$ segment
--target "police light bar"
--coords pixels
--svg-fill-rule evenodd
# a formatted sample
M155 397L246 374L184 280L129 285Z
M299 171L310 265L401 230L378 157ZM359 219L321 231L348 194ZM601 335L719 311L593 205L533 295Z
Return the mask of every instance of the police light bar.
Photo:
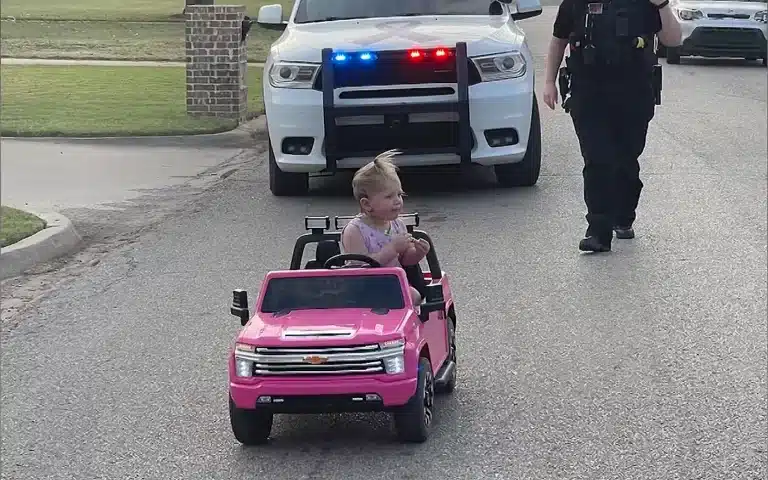
M326 216L314 216L316 217L309 216L305 216L305 228L308 230L326 230L330 229L330 217Z

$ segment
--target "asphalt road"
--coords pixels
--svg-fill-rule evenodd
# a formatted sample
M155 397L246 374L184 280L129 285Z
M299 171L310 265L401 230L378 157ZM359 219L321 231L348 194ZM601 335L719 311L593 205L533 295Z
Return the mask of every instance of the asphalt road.
M10 479L417 479L720 479L757 480L766 476L766 70L755 63L685 61L681 66L664 66L664 102L652 124L641 173L646 184L634 241L616 241L614 252L600 256L579 254L576 245L584 230L580 157L568 115L543 109L544 163L541 181L534 189L496 190L485 170L465 179L451 173L405 176L408 210L419 211L454 282L459 318L459 386L453 395L439 400L436 429L427 444L406 447L395 442L385 415L277 417L272 445L256 449L243 448L233 438L228 424L226 354L240 323L227 312L232 288L246 287L254 293L267 270L287 267L294 237L302 233L304 214L354 214L346 181L322 182L312 198L274 198L268 192L264 157L255 149L255 158L204 192L189 198L170 216L147 227L87 266L72 266L68 279L6 330L2 347L2 477ZM543 58L553 13L549 8L543 16L523 22L538 58L537 81L543 80Z

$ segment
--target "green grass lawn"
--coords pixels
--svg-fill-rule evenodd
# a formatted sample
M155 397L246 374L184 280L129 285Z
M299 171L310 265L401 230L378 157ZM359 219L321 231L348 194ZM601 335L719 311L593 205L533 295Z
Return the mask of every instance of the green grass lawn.
M46 225L44 221L35 215L10 207L2 206L0 209L0 247L6 247L32 235L45 228Z
M4 18L13 17L18 20L97 20L120 21L166 21L172 19L183 19L182 14L184 6L184 0L73 0L69 1L55 0L0 0L0 9ZM267 4L279 3L283 5L286 18L293 4L293 0L241 0L230 2L215 2L219 4L245 5L247 13L251 18L255 19L261 6Z
M1 54L5 57L158 60L184 61L184 24L182 15L183 2L179 0L102 0L76 0L69 2L50 0L0 0L3 18L14 17L15 21L3 20L0 30L2 42ZM251 61L263 61L270 44L279 36L280 32L262 29L254 24L248 36L248 56ZM293 4L293 0L247 0L233 3L246 5L248 15L255 20L260 6L272 3L283 3L286 19Z
M1 134L7 136L94 136L167 135L221 132L236 127L236 122L222 119L206 118L197 119L186 116L185 67L111 67L89 66L9 66L2 66L2 103ZM261 113L263 109L261 97L261 68L250 67L248 73L249 95L249 113Z

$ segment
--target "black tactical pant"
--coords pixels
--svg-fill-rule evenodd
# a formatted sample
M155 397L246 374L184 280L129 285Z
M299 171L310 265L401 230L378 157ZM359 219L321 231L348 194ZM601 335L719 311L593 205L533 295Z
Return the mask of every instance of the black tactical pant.
M640 167L638 159L644 150L649 123L653 116L654 105L647 95L604 95L574 92L569 101L570 111L583 158L584 199L588 210L586 217L588 224L586 236L595 236L610 244L614 226L630 227L635 220L637 208L643 184L639 177Z

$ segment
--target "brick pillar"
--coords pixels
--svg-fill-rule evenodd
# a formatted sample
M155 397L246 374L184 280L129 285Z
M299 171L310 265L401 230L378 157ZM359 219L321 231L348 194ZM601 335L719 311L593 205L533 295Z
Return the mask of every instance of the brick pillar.
M242 23L246 10L245 6L237 5L188 5L186 9L186 94L187 114L191 116L211 116L235 119L239 122L245 121L247 113L247 84L246 80L247 60L246 42L241 42Z

